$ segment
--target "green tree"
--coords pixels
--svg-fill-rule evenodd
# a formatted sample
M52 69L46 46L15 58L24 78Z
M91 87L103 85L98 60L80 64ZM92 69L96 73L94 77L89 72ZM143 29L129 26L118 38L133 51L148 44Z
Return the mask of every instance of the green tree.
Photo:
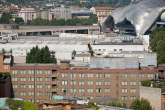
M23 108L23 101L10 99L7 99L6 102L10 109L13 110L18 110L18 108Z
M39 49L37 45L36 47L34 47L29 51L31 52L27 53L26 59L26 63L52 63L56 64L57 63L56 60L55 56L54 56L47 46L43 47L44 48Z
M9 24L12 17L10 13L4 12L1 17L0 19L0 23L3 24Z
M165 63L165 28L157 28L154 30L153 31L150 36L150 47L152 51L157 53L158 63L159 64L161 64Z
M88 21L90 25L93 24L97 24L98 20L98 19L97 15L93 14L92 16L91 14L88 20Z
M34 104L28 101L24 101L23 106L23 110L38 110L38 107Z
M15 23L18 24L23 24L24 22L24 21L21 17L17 17L16 19L15 17Z
M153 110L151 105L149 104L151 103L147 100L142 98L143 99L138 99L134 100L131 104L131 108L135 110Z

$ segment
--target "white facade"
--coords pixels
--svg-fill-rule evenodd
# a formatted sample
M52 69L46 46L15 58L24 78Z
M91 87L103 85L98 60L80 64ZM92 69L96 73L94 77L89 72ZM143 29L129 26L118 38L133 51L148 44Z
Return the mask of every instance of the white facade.
M37 18L37 14L34 8L22 8L19 13L19 17L22 17L25 23L26 22L29 20L32 20Z

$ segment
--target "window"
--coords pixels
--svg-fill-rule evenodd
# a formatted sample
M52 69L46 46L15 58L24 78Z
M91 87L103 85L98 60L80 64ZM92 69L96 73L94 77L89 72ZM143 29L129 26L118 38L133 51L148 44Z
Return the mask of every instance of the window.
M76 78L76 74L72 73L70 76L71 80L72 79Z
M20 81L26 81L26 78L20 78Z
M42 74L42 70L37 70L36 73L38 74Z
M70 85L76 85L76 81L72 81L71 80Z
M110 85L110 83L111 82L108 81L104 82L104 85Z
M28 92L29 97L30 96L34 96L34 92Z
M123 88L125 89L121 89L122 94L123 93L127 93L127 89Z
M26 96L26 92L20 92L21 97L22 96Z
M62 78L68 78L68 74L66 73L62 73Z
M26 88L26 85L25 84L21 84L20 87L21 88Z
M93 78L93 74L88 74L88 78Z
M101 82L96 82L96 85L101 85L103 83Z
M122 100L125 101L123 100L127 100L127 96L122 96Z
M34 88L34 85L28 85L29 88Z
M71 93L75 93L76 91L76 89L75 88L71 88L70 91Z
M34 70L29 70L28 73L30 74L34 74Z
M129 76L126 74L121 74L122 79L123 78L127 78Z
M12 73L13 74L17 74L17 70L13 70Z
M84 78L85 76L85 74L79 74L79 78Z
M93 81L88 81L88 85L93 85Z
M89 93L93 93L93 89L87 89L88 94Z
M96 78L101 78L102 76L102 74L96 74Z
M45 78L45 81L51 81L51 78L47 78L49 77Z
M79 84L80 86L85 84L84 81L79 81Z
M4 69L9 69L8 66L9 65L4 65Z
M108 74L104 74L105 79L106 78L110 78L110 74L106 73Z
M41 89L42 87L42 85L37 85L37 88Z
M37 92L38 97L39 96L42 96L42 92Z
M130 96L131 101L132 100L135 100L136 98L136 96Z
M136 78L136 74L131 74L131 78Z
M20 70L20 74L24 75L26 72L25 70Z
M50 92L46 92L45 94L46 96L50 96Z
M146 76L144 74L140 74L139 76L140 78L144 78Z
M12 78L12 81L17 81L17 78Z
M153 78L153 74L148 74L147 77L149 78Z
M42 78L38 77L40 78L36 78L36 81L42 81Z
M46 85L44 86L48 89L52 87L50 85Z
M85 91L85 89L84 88L80 88L79 91L79 93L84 93Z
M13 88L17 88L18 86L17 85L13 85Z
M68 88L62 88L62 92L64 93L68 92Z
M50 73L51 75L51 71L49 70L45 70L45 74L49 75Z
M127 84L127 82L121 82L122 87L123 86L126 86Z
M130 93L135 93L136 91L136 89L135 88L131 88L130 91Z
M34 78L30 77L29 76L28 81L34 81Z
M67 85L67 81L62 81L62 85Z
M97 93L101 93L101 88L97 88L96 91Z
M136 84L136 82L130 82L131 87L132 86L135 86Z
M105 94L106 93L109 93L111 91L109 90L111 89L108 88L104 89Z

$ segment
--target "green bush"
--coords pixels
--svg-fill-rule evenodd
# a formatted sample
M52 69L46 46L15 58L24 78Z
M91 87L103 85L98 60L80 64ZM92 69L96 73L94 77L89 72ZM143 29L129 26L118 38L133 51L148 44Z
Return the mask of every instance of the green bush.
M95 107L95 110L99 110L99 107L93 102L88 102L88 105Z
M105 105L109 106L113 106L118 107L127 108L127 105L124 103L122 103L118 101L112 101L105 104Z
M131 104L131 108L135 110L153 110L151 105L149 104L151 103L147 100L142 98L143 99L138 99L134 100Z
M141 83L142 86L150 87L151 85L151 81L149 80L145 80L141 81Z

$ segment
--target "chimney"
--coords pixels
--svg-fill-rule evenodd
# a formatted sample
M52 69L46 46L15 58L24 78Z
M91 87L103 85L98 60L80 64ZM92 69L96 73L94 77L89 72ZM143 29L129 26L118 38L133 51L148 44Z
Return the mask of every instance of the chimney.
M69 69L70 65L70 61L68 60L64 60L60 61L60 68L63 69Z

